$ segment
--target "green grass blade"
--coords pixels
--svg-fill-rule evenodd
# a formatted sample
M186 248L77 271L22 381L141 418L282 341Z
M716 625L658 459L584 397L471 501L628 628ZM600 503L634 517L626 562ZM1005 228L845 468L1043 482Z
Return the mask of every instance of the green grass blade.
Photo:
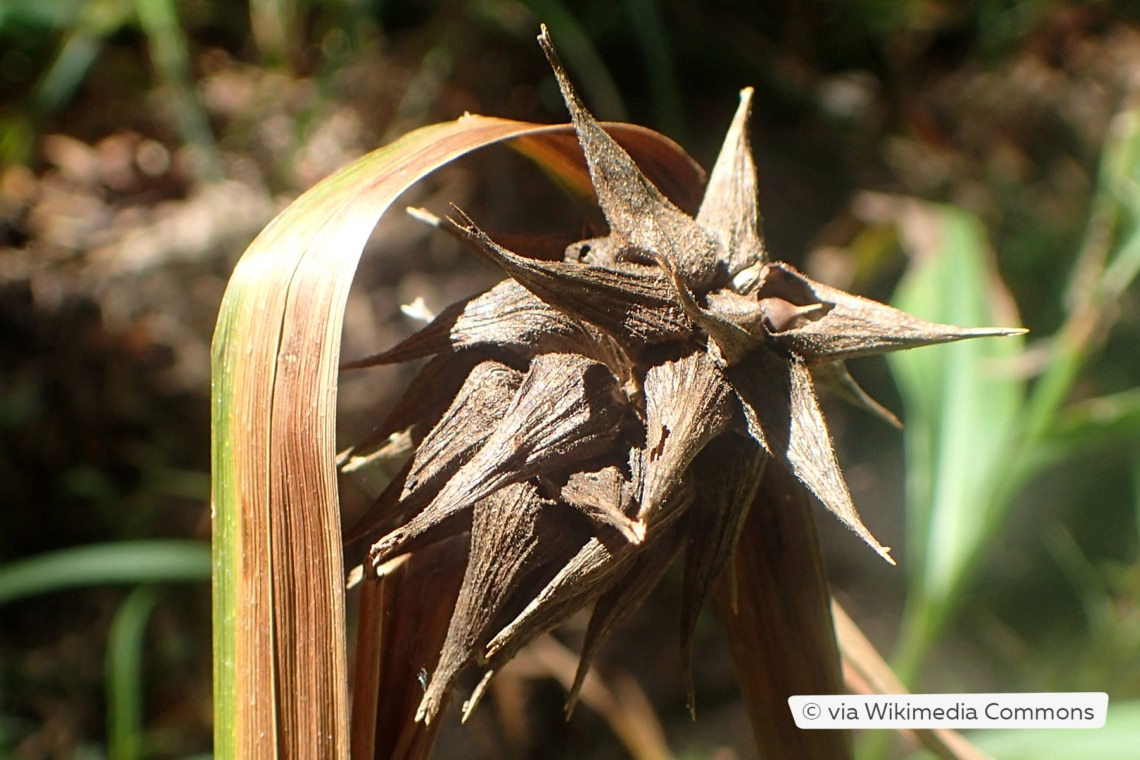
M682 142L687 142L687 126L662 12L658 0L626 0L625 4L631 30L641 50L645 73L653 100L656 126Z
M522 0L536 18L547 24L559 46L559 52L569 69L575 73L575 79L581 82L591 109L600 119L623 120L629 117L618 87L588 33L561 0Z
M1083 401L1067 408L1057 416L1055 423L1042 443L1045 453L1058 457L1077 450L1123 443L1140 440L1140 389L1134 388L1125 391Z
M64 38L64 42L51 66L37 84L32 95L32 109L36 117L50 116L64 106L82 83L101 50L105 39L129 23L131 18L131 7L128 0L101 0L76 5L73 17L66 19L68 28ZM55 15L56 23L64 23L65 17L61 15Z
M136 0L135 7L140 26L147 38L150 56L156 72L170 99L175 121L183 139L198 150L202 162L201 179L214 180L222 177L222 167L208 117L195 92L191 81L188 45L180 24L175 3L171 0Z
M109 636L105 670L105 676L108 713L108 760L136 760L143 756L145 689L143 675L143 657L146 628L152 612L160 597L160 591L152 586L142 586L133 591L121 605L112 623Z
M967 575L1002 515L995 513L993 492L1007 465L1007 451L1018 425L1024 397L1024 382L1012 373L1025 341L1018 336L994 340L975 340L889 355L889 362L905 404L907 475L908 564L912 593L908 635L904 633L904 642L923 650L946 617L962 579ZM893 305L928 320L967 326L1010 324L1012 315L990 263L981 222L964 212L950 207L926 207L909 223L923 225L926 236L903 236L911 241L913 263L896 292ZM904 680L910 665L900 663Z
M0 604L42 594L66 589L111 584L161 582L204 582L210 579L210 546L204 542L188 540L149 540L88 545L49 553L12 563L0 569Z
M77 29L68 33L53 64L38 83L32 95L32 109L37 116L42 117L54 114L70 100L86 76L102 48L103 40L84 29Z
M0 5L0 32L9 26L16 27L40 27L54 29L61 29L73 24L81 10L73 0L5 0Z
M291 43L295 40L296 24L302 13L296 0L251 0L249 8L251 31L263 61L268 64L277 66L288 63Z

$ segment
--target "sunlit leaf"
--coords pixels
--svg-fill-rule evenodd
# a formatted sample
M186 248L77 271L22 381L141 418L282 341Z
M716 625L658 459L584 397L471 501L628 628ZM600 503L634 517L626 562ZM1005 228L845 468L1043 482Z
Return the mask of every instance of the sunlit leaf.
M210 578L209 548L204 542L183 540L149 540L86 545L32 557L0 567L0 604L36 595L72 588L111 584L133 584L153 582L204 582Z
M1022 338L1015 336L997 340L969 341L890 355L889 362L904 399L906 434L909 568L917 582L915 587L934 609L946 601L999 516L991 513L994 482L1007 465L1006 449L1013 436L1024 397L1024 381L1017 375L1015 362L1024 350ZM900 208L899 222L911 264L893 299L897 307L931 321L972 326L1016 323L1009 302L994 270L979 220L955 208L908 204Z

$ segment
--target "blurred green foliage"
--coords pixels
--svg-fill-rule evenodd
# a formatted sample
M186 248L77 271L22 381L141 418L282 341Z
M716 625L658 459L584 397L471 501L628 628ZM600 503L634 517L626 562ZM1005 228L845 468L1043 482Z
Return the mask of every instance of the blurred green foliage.
M0 566L0 607L20 600L71 589L113 584L141 584L120 604L110 628L104 666L108 733L106 756L112 760L134 760L149 755L143 717L146 703L146 682L143 664L147 623L160 597L159 587L150 584L179 582L206 583L210 576L210 548L205 542L152 540L89 545L36 556L29 559ZM19 720L0 715L0 748L6 756L12 753L20 736ZM18 727L5 732L5 723Z
M35 76L34 83L18 111L0 116L0 165L26 162L33 148L29 139L43 120L56 114L69 103L98 58L106 40L128 28L138 26L148 43L151 62L158 80L168 92L175 121L185 143L198 147L203 157L202 178L215 180L220 172L214 142L204 111L193 90L187 45L175 0L48 0L42 2L12 0L0 8L0 40L10 44L0 61L3 79L26 79L34 62L50 55L50 63Z

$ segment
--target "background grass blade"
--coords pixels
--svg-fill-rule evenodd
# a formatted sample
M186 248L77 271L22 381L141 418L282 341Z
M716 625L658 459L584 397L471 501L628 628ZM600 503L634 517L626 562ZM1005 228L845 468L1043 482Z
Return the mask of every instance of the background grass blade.
M210 548L205 542L185 540L147 540L88 545L42 555L10 564L0 569L0 604L64 589L110 584L160 582L204 582L210 578Z
M963 580L1002 515L996 513L992 494L1008 463L1008 448L1016 431L1024 397L1024 381L1013 373L1025 340L1016 337L971 341L889 355L889 365L899 386L905 405L906 443L908 570L911 589L896 666L903 682L909 682L917 663L942 626ZM929 320L967 326L1014 325L1016 318L991 264L981 223L968 213L950 207L908 204L900 208L900 230L912 262L895 295L894 306Z
M1069 455L1075 450L1119 444L1140 439L1140 389L1134 388L1117 393L1090 399L1071 406L1058 415L1052 428L1042 443L1043 456L1053 458Z
M140 27L147 38L151 60L169 99L173 117L184 141L197 149L201 166L199 171L200 179L217 180L222 176L220 159L209 122L209 118L194 92L190 77L191 63L187 42L179 22L177 4L171 0L136 0L135 9Z
M629 117L619 89L605 62L588 33L561 0L523 0L523 4L530 10L535 20L540 20L549 26L559 42L560 54L575 75L575 80L582 82L582 88L595 114L604 119L623 120Z
M836 635L842 656L845 681L850 693L867 695L908 694L907 690L852 619L848 616L838 601L833 599L831 609L835 623ZM986 756L956 731L945 729L914 729L898 731L905 736L910 735L936 756L945 760L986 760ZM879 735L886 735L885 731L879 731Z
M666 25L657 0L625 0L625 7L631 30L641 51L643 64L653 100L656 126L678 139L687 142L688 130L678 88Z
M106 661L105 674L108 711L108 760L135 760L144 756L143 731L144 705L143 653L146 628L153 610L160 598L160 591L152 586L142 586L133 591L121 605L111 626Z

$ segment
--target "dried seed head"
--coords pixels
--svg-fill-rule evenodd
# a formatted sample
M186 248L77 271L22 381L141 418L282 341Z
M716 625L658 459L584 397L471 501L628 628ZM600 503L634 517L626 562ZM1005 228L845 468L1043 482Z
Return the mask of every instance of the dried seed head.
M783 467L826 508L888 561L890 557L862 523L843 478L815 392L819 382L897 424L853 382L841 362L851 357L1020 330L971 330L924 322L892 308L815 282L786 264L769 261L763 246L748 128L751 90L745 90L695 219L667 200L580 103L544 29L539 40L551 61L582 148L610 234L567 247L562 261L507 250L458 209L453 221L418 215L464 240L509 277L498 286L447 309L414 337L353 367L433 357L410 393L378 431L377 443L402 430L417 447L411 461L378 502L374 523L384 531L369 553L373 568L423 543L470 531L470 559L441 656L416 717L430 722L466 664L482 666L485 676L464 708L465 716L477 704L489 680L521 647L583 606L594 605L572 703L591 659L610 630L644 598L682 548L685 556L681 644L687 662L698 612L714 581L729 563L746 517L767 467ZM687 664L684 676L692 708L692 683Z

